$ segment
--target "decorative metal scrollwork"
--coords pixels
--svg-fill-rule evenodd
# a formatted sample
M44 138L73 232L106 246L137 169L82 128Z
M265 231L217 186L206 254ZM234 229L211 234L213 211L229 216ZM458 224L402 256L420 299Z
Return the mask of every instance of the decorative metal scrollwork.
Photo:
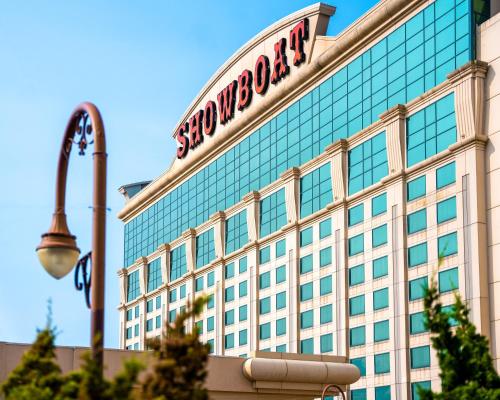
M94 143L93 139L89 141L88 136L92 135L93 128L91 122L89 118L89 113L83 112L80 116L80 118L76 127L75 133L75 137L80 136L74 143L78 145L79 149L79 155L84 155L86 149L88 145Z
M78 291L84 290L86 304L89 309L91 308L90 301L91 276L91 252L89 252L80 259L76 265L75 272L75 286ZM79 274L81 268L82 281L80 283ZM90 261L90 266L87 271L87 265Z
M337 385L333 384L328 384L323 390L321 398L323 400L326 398L328 390L329 390L332 388L333 388L337 389L340 394L342 395L342 399L345 400L346 400L345 394L341 388Z

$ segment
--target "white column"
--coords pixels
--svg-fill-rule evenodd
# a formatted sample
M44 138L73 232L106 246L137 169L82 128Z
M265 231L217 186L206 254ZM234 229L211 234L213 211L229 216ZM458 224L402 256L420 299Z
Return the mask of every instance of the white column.
M340 140L326 147L325 151L330 156L331 172L331 176L334 202L340 201L345 199L347 195L347 170L346 165L348 142L344 139L340 139Z
M397 105L380 115L381 119L385 127L386 135L386 143L388 162L389 176L401 174L406 164L405 138L406 134L406 117L407 111L405 105Z
M243 201L245 202L247 211L247 219L248 237L250 243L257 241L259 236L259 220L260 198L260 194L255 191L249 193L243 197Z
M299 196L300 170L296 166L284 172L281 176L281 180L285 183L285 193L286 205L287 217L288 223L296 223L299 218Z
M214 224L214 236L215 258L219 259L224 256L225 246L225 219L226 217L224 212L218 211L210 217L210 221Z
M165 286L169 281L169 276L168 271L169 273L170 259L170 245L168 244L163 244L158 247L158 251L160 252L160 257L161 273L163 286Z

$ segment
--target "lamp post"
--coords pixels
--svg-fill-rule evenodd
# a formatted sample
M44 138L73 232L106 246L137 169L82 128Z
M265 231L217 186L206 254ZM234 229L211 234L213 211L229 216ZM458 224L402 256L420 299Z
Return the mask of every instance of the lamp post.
M67 124L60 151L57 173L55 210L49 231L42 235L42 240L37 249L37 254L42 265L53 278L59 279L68 274L76 264L75 277L75 285L78 291L84 289L87 306L91 309L91 339L92 357L97 362L102 374L103 358L104 324L105 253L106 182L106 165L107 159L104 127L100 113L96 106L91 103L86 102L78 105L72 114ZM93 164L93 199L92 238L91 251L85 255L77 262L80 252L76 244L76 237L70 233L66 222L65 203L67 173L70 153L73 144L78 145L80 155L84 155L87 146L94 143ZM90 258L91 264L91 271L89 276L86 267ZM80 270L82 275L82 283L79 279ZM89 300L89 291L92 292Z

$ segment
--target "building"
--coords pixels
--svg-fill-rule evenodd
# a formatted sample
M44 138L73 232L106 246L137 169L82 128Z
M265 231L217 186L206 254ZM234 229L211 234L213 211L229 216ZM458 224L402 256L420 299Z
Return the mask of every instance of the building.
M471 316L479 331L489 337L495 363L500 366L500 276L493 263L500 258L500 194L492 184L500 179L500 111L500 48L497 43L500 33L500 1L444 0L383 0L336 37L324 36L334 7L319 3L282 19L257 35L233 55L211 78L181 118L172 135L178 144L177 157L169 169L128 200L119 215L125 224L125 266L120 271L120 335L122 348L144 350L146 338L160 335L163 320L173 320L189 299L202 293L211 295L208 307L195 323L216 355L244 356L255 350L339 355L348 357L362 371L362 378L350 387L351 399L415 399L418 384L440 389L438 364L423 325L422 286L435 276L445 304L453 303L453 293L458 290L472 308Z

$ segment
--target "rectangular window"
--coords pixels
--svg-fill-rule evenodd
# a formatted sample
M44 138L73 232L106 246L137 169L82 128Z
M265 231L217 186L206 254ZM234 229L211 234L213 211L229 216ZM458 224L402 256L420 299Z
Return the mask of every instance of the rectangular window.
M146 312L148 313L152 312L154 308L153 305L153 300L148 300L146 304Z
M135 318L138 318L139 316L139 306L137 306L139 305L135 306L134 311Z
M212 316L207 318L207 331L210 332L214 330L214 317Z
M285 190L283 188L268 196L260 201L260 238L267 236L283 227L287 222L285 199Z
M430 367L430 346L421 346L419 347L411 348L410 351L411 365L411 369L425 368Z
M418 389L419 387L425 390L430 390L431 388L431 381L423 381L419 382L415 382L411 383L411 389L412 395L411 400L421 400L421 398L419 395L419 391Z
M277 353L281 353L286 352L286 344L284 344L276 346L276 350L275 350Z
M322 268L326 266L331 265L332 261L332 247L330 246L320 250L320 268Z
M307 311L301 312L300 317L300 328L303 329L311 328L313 325L313 319L314 321L313 314L313 310L309 310Z
M233 301L235 297L234 294L234 286L229 286L231 287L225 288L225 303Z
M156 309L157 309L161 308L161 296L157 296L155 300L156 305Z
M127 301L129 302L136 299L140 294L139 275L139 271L137 270L127 275Z
M332 230L332 223L331 219L326 219L328 220L321 221L319 224L319 233L320 239L322 239L331 236Z
M177 289L173 288L175 289L171 289L169 293L169 302L171 303L176 301L177 299Z
M456 198L455 196L437 203L436 208L437 206L437 223L439 224L456 218Z
M452 255L457 254L458 250L457 231L449 234L442 236L438 238L438 257L444 257Z
M372 248L374 248L378 247L387 243L387 224L385 224L380 226L373 229L372 230Z
M313 282L311 282L300 285L300 302L310 300L313 298Z
M269 339L271 335L271 326L269 322L262 324L259 327L259 331L261 341L262 340Z
M348 189L349 195L356 193L378 182L384 177L388 175L388 167L386 147L386 137L385 132L382 132L352 149L348 153Z
M276 336L281 336L286 334L286 318L276 319Z
M325 305L320 307L320 324L324 324L332 322L333 318L333 308L331 304L327 305Z
M300 258L300 274L304 274L312 271L313 269L313 258L311 254Z
M270 246L267 246L259 250L259 263L261 264L265 264L270 261Z
M443 312L449 315L448 322L449 322L451 326L456 326L458 325L458 321L454 318L453 317L455 310L455 309L454 305L446 305L448 306L443 306L442 309Z
M350 329L350 347L360 346L365 344L366 336L365 330L365 326L358 326L360 327L355 327Z
M203 320L202 320L195 322L195 326L197 329L199 334L203 334Z
M372 217L374 217L383 214L387 211L387 195L388 194L384 193L372 198L371 202L372 212Z
M161 327L161 316L159 315L155 317L155 324L156 329L162 328Z
M170 324L171 323L175 322L176 318L176 310L174 309L175 310L170 310L169 312L169 316L168 320Z
M349 238L349 256L353 256L357 254L362 253L364 250L364 234L362 233L353 237Z
M320 336L320 351L321 353L325 353L333 351L333 334L329 333L330 334L325 334Z
M212 271L207 274L207 287L210 287L214 285L215 281L215 275L214 271Z
M391 387L389 386L378 386L380 387L375 387L375 400L391 400Z
M300 353L303 354L314 354L314 342L313 338L308 338L310 339L305 339L300 341Z
M351 316L360 315L365 313L365 296L363 295L358 295L360 296L353 297L349 299L349 315Z
M247 329L244 329L239 331L239 346L242 346L247 344Z
M304 218L326 207L326 205L333 201L333 197L330 170L330 162L309 173L300 178L300 218Z
M367 393L366 389L355 389L351 390L351 400L367 400Z
M207 343L209 347L209 354L213 354L214 352L215 346L214 339L210 339L206 341L208 342Z
M259 289L265 289L269 287L270 287L271 281L270 275L270 271L268 271L259 275Z
M326 295L332 293L332 275L328 275L320 279L320 296Z
M388 275L388 256L384 256L373 260L372 265L372 271L373 279L376 279Z
M268 314L271 310L271 304L270 297L266 297L259 300L259 311L261 315Z
M132 309L128 309L126 312L126 321L131 321L133 318L133 311Z
M276 258L278 258L284 256L286 253L286 239L283 239L276 242L275 247Z
M389 306L389 292L388 288L382 288L384 289L380 289L373 292L373 306L374 310L378 310L386 308Z
M349 286L353 286L364 283L365 279L364 265L362 264L350 268L349 271Z
M276 308L277 310L282 309L286 307L286 292L284 291L276 294Z
M408 248L408 265L410 268L427 263L428 258L427 243L425 242L413 246Z
M207 305L207 309L210 309L214 308L215 303L215 299L213 294L212 294L208 296Z
M225 223L225 254L229 254L243 247L248 241L247 218L246 210L242 210L242 211L227 219Z
M424 196L426 195L426 177L427 176L423 175L407 183L407 201L411 201Z
M364 220L364 207L363 203L359 204L359 205L352 207L348 209L348 227L353 226L360 223Z
M362 377L366 376L366 357L358 357L360 358L355 358L350 360L350 363L356 366L360 371L361 378ZM351 394L352 396L352 392L351 390Z
M185 285L181 285L179 289L180 299L184 299L186 296L186 285L184 284Z
M170 281L174 281L184 275L187 271L185 244L182 245L170 251Z
M426 229L427 225L427 215L425 208L410 214L407 217L407 228L408 234L415 233Z
M456 267L443 271L439 272L439 293L443 293L451 291L458 289L459 285L458 268Z
M157 259L148 264L147 291L149 292L154 290L161 286L162 282L161 268L161 264L160 259Z
M283 265L276 268L276 284L278 284L286 281L286 269L285 265Z
M196 268L199 268L203 266L208 264L215 259L214 231L214 229L212 228L207 231L201 234L196 237Z
M247 296L248 290L248 288L247 281L243 281L239 283L239 297L241 298Z
M375 322L374 325L374 341L377 342L388 340L389 340L389 320L385 320L383 321Z
M378 354L374 355L374 371L376 375L378 374L382 374L389 373L390 371L390 353L381 353L383 354Z
M407 118L407 166L410 167L420 162L445 150L457 140L457 133L454 106L454 94L452 93Z
M234 263L230 263L225 266L225 279L229 279L233 277L234 277L235 272L234 269Z
M438 190L451 184L455 183L456 179L456 166L454 161L448 164L436 169L436 189Z
M227 310L229 311L225 311L225 319L224 317L225 324L226 326L234 324L234 310Z
M139 336L139 324L135 324L137 325L134 325L134 336L137 337Z
M239 259L239 272L240 274L246 272L247 270L247 258L245 257Z
M303 247L308 245L312 243L313 239L313 231L312 226L301 231L300 232L300 247Z
M195 291L198 292L203 290L204 286L204 277L202 276L203 277L196 278L195 283Z
M228 334L226 334L224 338L224 343L225 349L230 349L234 348L234 334L232 333Z
M248 307L247 305L243 305L239 307L239 322L246 321L247 319Z
M410 334L415 335L413 334L418 334L428 331L425 327L425 313L423 312L419 312L411 314L410 314L409 318L410 330Z
M132 327L130 327L126 329L126 339L131 339L133 337L132 334Z
M416 300L421 299L423 298L425 294L425 290L426 290L428 286L428 282L427 277L422 277L409 281L409 300L412 301Z

